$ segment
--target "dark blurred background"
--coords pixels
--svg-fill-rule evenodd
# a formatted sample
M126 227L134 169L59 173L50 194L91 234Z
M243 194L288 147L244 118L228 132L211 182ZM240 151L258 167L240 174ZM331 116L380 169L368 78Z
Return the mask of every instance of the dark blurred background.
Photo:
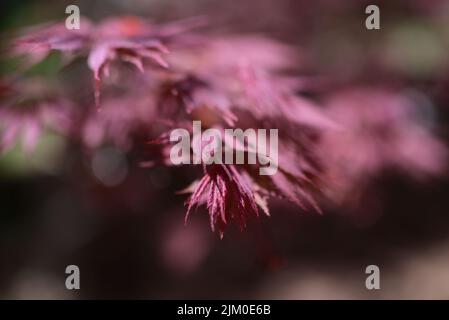
M184 197L174 193L190 183L192 177L183 170L162 168L151 170L140 168L132 154L119 156L120 184L110 187L95 174L90 161L60 136L47 135L31 159L15 149L0 157L0 298L31 298L181 298L266 298L270 299L347 298L449 298L449 180L443 175L425 183L414 182L395 172L386 172L374 180L358 211L324 208L324 214L304 213L284 202L270 201L271 216L251 221L244 233L231 227L222 240L210 231L206 212L201 208L184 228ZM299 47L304 56L303 75L333 78L303 94L314 97L340 86L359 85L406 86L423 95L434 112L434 124L442 138L448 141L449 67L447 60L449 44L449 1L418 1L256 0L222 1L213 0L41 1L2 1L0 23L3 35L19 27L50 21L64 21L66 5L77 4L82 14L94 20L116 15L138 15L159 22L197 15L210 16L211 30L218 32L263 34ZM377 4L381 9L381 30L368 32L365 27L365 9L368 4ZM71 292L65 288L65 267L71 264L79 265L81 272L81 290ZM368 291L365 287L365 267L371 264L379 265L381 272L381 290ZM377 213L363 220L363 214L375 206ZM13 67L3 60L1 67L3 74ZM8 49L2 41L2 52Z

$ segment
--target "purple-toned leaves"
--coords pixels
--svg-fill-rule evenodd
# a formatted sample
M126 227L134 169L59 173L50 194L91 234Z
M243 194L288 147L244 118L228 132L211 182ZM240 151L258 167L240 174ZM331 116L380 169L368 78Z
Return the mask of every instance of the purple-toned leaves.
M188 209L186 215L186 221L194 208L199 205L205 202L209 213L211 229L218 232L222 238L226 227L231 221L235 221L241 229L245 228L247 219L252 216L258 216L258 210L256 200L254 194L247 183L235 167L231 165L209 165L205 167L205 174L201 180L196 185L195 189L187 202Z

